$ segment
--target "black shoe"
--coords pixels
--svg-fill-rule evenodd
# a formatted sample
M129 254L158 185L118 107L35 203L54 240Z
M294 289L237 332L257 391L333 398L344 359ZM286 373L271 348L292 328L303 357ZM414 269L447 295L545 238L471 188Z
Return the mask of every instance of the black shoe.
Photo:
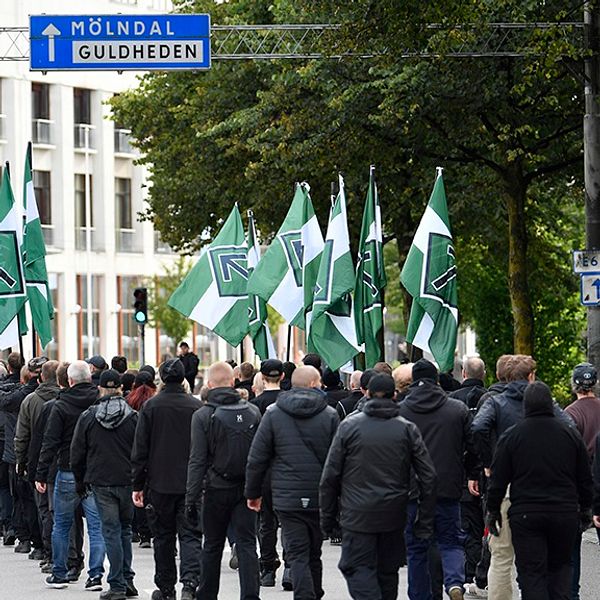
M130 598L131 597L138 597L139 593L134 584L133 581L128 581L127 584L126 593L126 597Z
M102 589L102 581L101 577L97 577L95 578L88 578L85 584L85 590L88 591L101 591Z
M289 567L285 567L284 570L282 580L282 584L283 590L288 591L293 591L293 587L291 575L291 571Z
M43 550L38 548L39 549L34 548L29 555L28 559L33 560L37 560L39 561L44 559L45 555Z
M151 540L146 538L142 538L139 543L139 548L146 549L148 549L152 547L151 542Z
M331 536L330 539L330 545L335 546L341 546L342 542L342 538L337 536Z
M77 567L71 567L67 572L66 578L68 579L69 583L73 583L77 582L81 574L82 570L81 568Z
M14 548L14 552L17 553L29 554L31 551L31 544L29 540L23 540L25 541L20 541L18 545Z
M10 530L4 533L6 534L3 537L3 545L6 546L11 546L15 544L16 538L15 534L11 531Z
M265 587L274 587L276 582L275 577L275 571L262 571L260 578L260 586Z
M118 591L114 591L109 589L102 592L99 597L99 600L126 600L126 592Z
M141 541L140 535L137 533L133 533L132 536L132 543L137 543Z
M53 564L54 563L50 562L41 567L41 572L51 574L53 570Z
M166 592L160 590L156 590L152 593L151 600L176 600L176 595L175 590L173 590Z
M195 593L196 591L194 587L188 585L184 585L182 590L181 599L182 600L195 600Z
M45 581L47 586L51 588L58 589L62 589L67 588L69 583L67 579L63 579L59 578L54 575L50 575Z

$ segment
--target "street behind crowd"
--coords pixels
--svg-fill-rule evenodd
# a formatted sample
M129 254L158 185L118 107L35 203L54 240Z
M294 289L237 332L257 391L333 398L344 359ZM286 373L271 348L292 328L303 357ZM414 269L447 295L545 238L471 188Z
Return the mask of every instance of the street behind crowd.
M72 600L96 597L96 594L85 594L83 587L85 579L83 573L78 583L70 585L67 590L56 590L45 587L43 583L44 575L39 573L36 562L28 560L26 555L14 553L13 548L0 545L0 598L12 598L21 600ZM600 587L600 570L598 566L600 559L600 549L595 531L591 530L585 533L582 548L582 570L580 600L597 600ZM323 580L326 600L341 600L349 597L345 581L337 567L340 549L325 542L323 546ZM152 549L140 549L135 545L133 566L136 573L136 583L140 593L140 600L148 600L155 587L153 581L154 564ZM239 597L239 586L237 573L228 567L229 552L225 550L221 571L221 597L231 599ZM280 583L282 570L278 570L278 579L276 588L261 588L261 599L292 600L294 594L282 590ZM399 598L406 598L406 568L401 568L400 573ZM88 551L86 535L85 551L87 556ZM515 593L515 600L519 597Z

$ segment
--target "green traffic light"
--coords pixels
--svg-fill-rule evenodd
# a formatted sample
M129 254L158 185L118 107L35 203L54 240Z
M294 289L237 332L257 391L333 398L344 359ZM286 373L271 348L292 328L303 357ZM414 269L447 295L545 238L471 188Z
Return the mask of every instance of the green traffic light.
M134 317L137 323L145 323L146 321L146 316L144 312L140 311L139 311L137 312L136 312Z

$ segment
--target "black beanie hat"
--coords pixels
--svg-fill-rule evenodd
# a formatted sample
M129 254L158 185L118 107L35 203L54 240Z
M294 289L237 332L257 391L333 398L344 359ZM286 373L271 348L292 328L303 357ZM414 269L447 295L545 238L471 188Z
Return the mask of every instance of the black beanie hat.
M552 395L550 388L543 381L534 381L527 386L525 390L523 399L525 416L530 416L548 414L552 415L554 411Z
M322 383L328 388L335 388L340 385L341 382L339 370L331 370L328 366L324 371L322 377Z
M395 383L392 377L386 374L377 374L371 378L368 384L368 391L371 398L376 397L391 399L395 398Z
M437 383L438 381L438 371L434 364L426 359L422 358L415 362L412 368L412 377L413 383L421 379L428 379L432 380Z
M166 361L160 366L159 371L160 376L163 382L168 383L182 383L185 376L185 370L182 362L178 359L171 359Z
M147 364L139 368L139 372L149 372L153 380L156 378L156 370L151 365Z

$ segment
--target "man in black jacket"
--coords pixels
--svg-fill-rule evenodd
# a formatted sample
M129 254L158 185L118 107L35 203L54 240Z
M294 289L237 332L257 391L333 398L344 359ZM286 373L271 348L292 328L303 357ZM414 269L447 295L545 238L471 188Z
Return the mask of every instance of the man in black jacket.
M100 517L110 568L107 580L110 588L100 594L100 600L121 600L139 595L133 582L131 537L132 533L133 507L131 499L131 454L137 421L137 414L122 397L119 373L112 368L101 373L99 383L100 398L99 403L87 409L79 418L74 433L70 451L72 469L80 495L85 495L87 486L91 486Z
M190 394L185 393L182 384L185 374L184 367L180 359L171 359L161 365L159 371L164 387L161 392L148 400L140 411L132 454L133 499L134 505L142 509L145 500L154 539L155 583L158 589L153 592L151 600L171 600L175 598L175 585L177 581L177 569L175 559L175 544L178 536L180 551L180 580L183 585L182 600L192 600L200 578L202 549L200 531L185 518L185 499L188 463L190 451L190 430L193 413L201 407L200 401ZM148 497L143 497L146 488Z
M69 388L62 391L52 409L45 430L36 475L36 488L41 495L46 492L49 471L55 455L58 455L58 470L56 475L54 495L54 525L52 533L52 546L53 562L52 575L46 579L46 584L53 588L64 588L68 586L67 565L69 546L69 536L76 508L81 504L86 518L90 549L88 577L85 588L90 591L101 590L105 549L100 520L94 499L90 496L81 497L78 493L70 460L70 447L77 421L82 412L97 402L98 388L93 384L89 365L83 361L75 361L68 368Z
M268 410L262 420L252 445L248 459L245 493L250 509L260 511L262 487L268 468L272 466L271 479L272 483L273 505L281 524L286 550L286 561L290 564L294 596L297 600L316 599L323 597L321 556L322 536L319 523L318 486L325 460L339 421L336 410L328 406L326 398L320 389L320 373L313 366L297 367L292 376L292 390L281 392L275 405Z
M194 522L198 520L197 508L203 499L202 529L204 536L202 574L196 597L203 600L216 600L218 596L222 555L228 528L232 531L236 546L239 567L240 597L249 600L259 600L259 567L256 549L256 515L247 507L244 492L245 469L250 446L260 421L260 411L252 403L242 402L238 392L233 388L234 376L232 367L225 362L218 362L209 367L207 383L209 389L208 402L193 415L191 427L191 447L187 481L186 512L190 521Z
M438 382L438 372L435 366L425 359L420 359L413 365L412 372L413 381L405 398L400 405L400 415L416 424L422 435L438 475L437 494L435 513L434 535L442 560L444 587L451 600L461 600L463 596L463 586L465 581L464 556L460 518L460 501L465 473L463 462L465 451L473 449L470 436L471 416L464 402L447 397ZM427 555L432 540L424 540L415 534L414 526L417 515L417 504L410 499L406 534L408 566L408 595L411 600L431 600L431 585L427 562Z
M571 597L571 554L579 527L587 528L591 524L592 480L586 447L576 430L555 416L550 389L542 382L533 382L524 391L524 418L500 438L492 465L487 504L490 532L496 536L506 525L501 516L501 505L510 484L511 505L508 512L522 597L528 600L547 598L567 599Z
M197 355L191 351L187 342L182 341L179 345L179 353L178 357L183 365L185 373L185 378L189 383L191 392L194 392L196 377L198 372L199 360Z
M320 485L321 528L326 535L336 526L336 517L340 508L342 531L342 551L339 567L346 580L351 597L363 600L373 599L396 600L398 593L398 572L404 557L404 533L412 467L417 476L419 491L418 509L419 521L416 533L425 539L433 534L436 474L428 452L417 427L399 416L400 412L395 400L395 386L392 377L382 374L372 377L368 387L368 400L361 411L342 421L338 429L327 458Z
M340 421L353 412L357 404L365 394L365 390L361 389L361 377L363 372L359 370L355 370L351 375L349 385L350 389L343 398L338 401L336 407Z

